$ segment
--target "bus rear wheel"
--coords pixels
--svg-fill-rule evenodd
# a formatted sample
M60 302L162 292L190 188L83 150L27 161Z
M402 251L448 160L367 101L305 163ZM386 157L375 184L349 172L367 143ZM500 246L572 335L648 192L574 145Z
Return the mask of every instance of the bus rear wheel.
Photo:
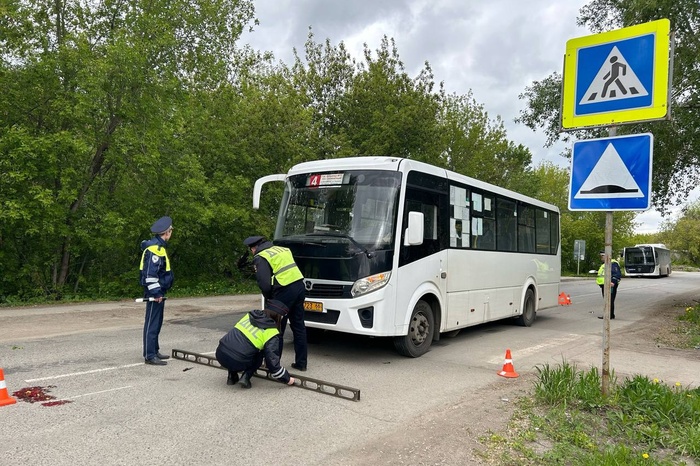
M532 289L528 289L526 292L522 314L519 317L517 321L518 325L530 327L535 320L536 316L535 299L534 293Z
M394 338L394 344L397 351L404 356L416 358L421 356L427 352L432 343L435 330L433 311L428 303L421 300L416 303L409 322L409 327L407 335Z

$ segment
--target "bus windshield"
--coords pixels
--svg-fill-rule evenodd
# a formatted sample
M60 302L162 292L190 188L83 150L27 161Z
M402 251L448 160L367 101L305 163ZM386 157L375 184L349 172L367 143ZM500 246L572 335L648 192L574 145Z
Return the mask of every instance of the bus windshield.
M275 232L275 241L281 240L285 243L301 242L336 243L341 242L350 243L356 249L366 252L393 248L401 174L393 171L369 171L356 170L350 171L297 175L289 177L286 184Z
M653 251L651 247L636 247L632 248L626 248L624 260L626 265L638 265L655 264L656 262L654 256Z

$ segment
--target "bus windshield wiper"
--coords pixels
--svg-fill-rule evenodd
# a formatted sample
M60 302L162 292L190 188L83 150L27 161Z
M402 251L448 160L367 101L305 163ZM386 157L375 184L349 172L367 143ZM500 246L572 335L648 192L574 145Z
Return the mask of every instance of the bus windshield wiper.
M354 245L363 253L369 258L373 258L373 252L370 251L352 237L346 234L339 232L315 232L313 233L307 233L306 236L320 236L322 237L327 236L341 238L346 239Z
M325 248L327 246L325 244L318 242L312 242L308 240L308 234L288 236L281 238L275 240L275 244L280 245L287 245L301 243L305 245L323 247Z

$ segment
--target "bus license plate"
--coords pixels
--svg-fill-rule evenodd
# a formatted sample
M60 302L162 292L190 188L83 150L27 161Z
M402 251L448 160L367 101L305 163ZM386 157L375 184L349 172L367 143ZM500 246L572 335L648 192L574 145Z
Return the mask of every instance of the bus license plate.
M323 303L319 302L309 301L305 301L304 304L304 309L305 311L316 312L324 312L323 307Z

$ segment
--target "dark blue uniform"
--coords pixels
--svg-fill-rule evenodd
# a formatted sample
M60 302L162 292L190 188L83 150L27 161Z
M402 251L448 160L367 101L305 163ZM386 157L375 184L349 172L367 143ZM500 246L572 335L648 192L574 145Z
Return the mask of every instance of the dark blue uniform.
M610 318L615 320L615 300L617 292L622 276L620 265L615 259L611 259L611 278L610 299ZM604 260L605 260L604 252L601 250L601 258L603 262L598 271L597 284L600 286L603 298L605 297L605 288L604 284L605 266ZM603 315L598 317L602 319Z
M144 289L144 298L156 298L165 297L166 293L173 285L174 277L166 251L167 243L160 234L153 238L142 242L141 247L143 252L141 263L140 282ZM158 338L162 327L165 301L160 302L148 301L146 305L145 319L143 333L143 356L147 363L168 357L159 353L159 343ZM164 227L166 231L171 228L171 221L168 217L164 217L153 225L152 232L163 233L160 229Z
M292 366L296 369L303 370L307 369L308 352L306 328L304 318L305 287L302 278L286 285L282 285L273 279L275 272L268 261L261 256L261 252L273 247L273 244L262 237L249 237L243 243L250 247L250 243L256 247L253 263L256 273L256 281L264 297L268 300L272 299L280 301L289 308L289 314L282 319L280 333L283 338L288 320L294 336L295 361ZM280 356L282 353L282 340L280 340Z
M260 367L264 358L269 374L274 378L284 383L289 383L290 376L287 370L281 365L279 350L281 337L276 327L276 322L260 310L253 310L241 319L236 326L221 339L216 351L216 359L223 367L229 370L229 380L235 383L238 379L237 373L243 371L243 380L249 381L254 372ZM272 330L266 337L262 337L258 344L261 348L257 347L255 341L251 340L251 333L246 331L242 324L251 329L253 333L261 333L267 330Z

